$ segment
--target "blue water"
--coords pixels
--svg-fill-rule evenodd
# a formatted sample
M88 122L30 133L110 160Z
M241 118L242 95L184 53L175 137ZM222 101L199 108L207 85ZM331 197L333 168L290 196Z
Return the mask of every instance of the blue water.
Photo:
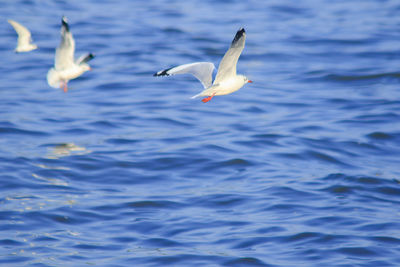
M0 2L0 266L400 266L400 4L397 0L321 1L314 0L296 1L128 1L19 1ZM207 104L189 98L202 90L201 83L189 76L151 77L154 72L176 65L197 61L219 62L240 26L246 28L247 40L237 71L255 82L230 95L215 97ZM67 93L48 87L45 74L53 64L54 49L58 44L61 15L67 15L76 43L77 55L92 51L97 56L91 63L93 70L70 82ZM16 35L6 18L11 18L27 25L40 49L29 53L15 54Z

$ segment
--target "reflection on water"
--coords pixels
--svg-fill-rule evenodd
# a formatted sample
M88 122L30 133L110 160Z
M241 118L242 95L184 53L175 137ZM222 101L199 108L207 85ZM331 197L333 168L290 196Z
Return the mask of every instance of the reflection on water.
M50 152L47 156L47 158L52 159L56 159L72 155L83 155L91 153L91 151L86 149L87 148L79 146L72 143L63 143L52 148Z
M64 186L68 186L68 184L67 182L57 178L46 177L33 173L32 172L32 176L37 179L43 181L47 182L48 183L53 185Z
M83 155L88 154L92 151L85 149L87 148L79 146L72 143L63 143L50 148L49 147L49 152L46 158L51 159L60 159L58 158L74 155ZM45 182L52 185L63 186L68 186L69 184L68 182L62 179L53 177L51 176L47 176L47 173L44 174L32 173L32 176L40 181ZM34 164L38 167L45 170L56 170L60 171L65 170L70 170L70 167L48 165L43 163L39 164Z

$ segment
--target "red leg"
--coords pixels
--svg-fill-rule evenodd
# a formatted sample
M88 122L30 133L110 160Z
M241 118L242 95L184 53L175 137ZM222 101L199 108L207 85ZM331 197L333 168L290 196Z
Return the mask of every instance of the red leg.
M203 99L202 100L203 103L209 102L215 95L217 93L213 93L212 95L207 97Z
M64 93L67 93L68 91L67 82L63 82L63 89Z

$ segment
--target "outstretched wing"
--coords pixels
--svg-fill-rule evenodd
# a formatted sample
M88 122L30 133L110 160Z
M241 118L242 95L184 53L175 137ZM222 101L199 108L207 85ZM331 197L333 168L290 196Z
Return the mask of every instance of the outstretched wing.
M236 66L240 55L244 49L246 36L244 28L240 28L237 32L232 42L230 47L220 62L218 70L214 83L218 83L228 77L236 76Z
M76 64L79 65L83 63L86 63L93 59L95 56L94 54L90 53L86 54L85 54L81 56L76 60Z
M183 74L187 73L191 74L197 78L202 84L204 88L209 88L212 84L212 75L213 71L215 68L214 64L209 62L195 62L197 63L192 63L181 65L171 68L160 71L154 74L153 76L168 76L178 74Z
M57 49L56 48L55 63L55 69L58 70L68 69L74 65L74 58L75 42L69 28L66 17L62 17L61 37L61 41Z
M18 45L21 46L28 45L31 41L31 34L29 30L25 27L19 23L13 20L9 19L8 22L11 24L18 35Z

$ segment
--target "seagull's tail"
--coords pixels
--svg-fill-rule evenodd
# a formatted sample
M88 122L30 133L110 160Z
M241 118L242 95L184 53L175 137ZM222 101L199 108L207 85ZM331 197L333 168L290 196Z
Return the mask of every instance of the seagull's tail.
M191 99L194 99L198 97L202 96L202 93L199 93L199 94L192 96Z
M59 88L60 84L60 80L59 76L57 72L54 68L51 68L48 72L47 77L47 81L50 86L54 88Z

